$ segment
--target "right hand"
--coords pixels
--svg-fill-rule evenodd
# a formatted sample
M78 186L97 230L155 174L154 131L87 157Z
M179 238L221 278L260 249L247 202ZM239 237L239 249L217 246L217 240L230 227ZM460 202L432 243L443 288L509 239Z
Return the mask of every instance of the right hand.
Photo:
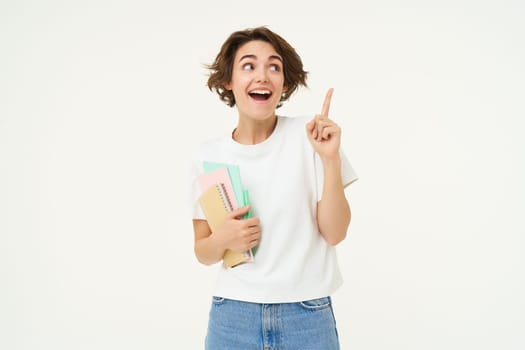
M258 245L260 237L260 220L254 216L254 218L242 219L242 216L246 214L250 209L249 205L234 210L229 213L220 227L211 234L219 245L225 249L229 249L233 251L244 252Z

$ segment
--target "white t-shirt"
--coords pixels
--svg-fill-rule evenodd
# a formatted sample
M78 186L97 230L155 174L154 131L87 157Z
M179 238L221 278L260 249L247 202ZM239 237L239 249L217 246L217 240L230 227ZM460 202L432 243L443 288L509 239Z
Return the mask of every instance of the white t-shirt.
M231 268L220 267L214 295L242 301L262 303L278 303L302 301L331 295L342 283L335 247L328 244L319 232L316 219L317 203L321 198L323 183L323 172L321 160L307 138L305 125L312 117L279 117L273 133L264 142L254 145L242 145L233 140L231 135L204 143L196 154L191 175L194 181L192 193L193 219L205 219L198 203L199 190L195 180L202 171L203 161L234 164L239 166L243 187L248 190L253 217L259 217L261 225L261 237L254 261ZM341 150L342 168L342 179L345 186L355 181L357 177L345 155Z

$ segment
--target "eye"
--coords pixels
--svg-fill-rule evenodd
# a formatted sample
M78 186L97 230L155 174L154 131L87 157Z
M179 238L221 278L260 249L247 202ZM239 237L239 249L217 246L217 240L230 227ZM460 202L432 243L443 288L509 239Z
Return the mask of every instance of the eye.
M253 70L253 68L254 68L252 63L246 63L242 65L242 69L245 70Z
M270 70L273 71L277 72L281 71L281 67L277 64L271 64L270 66Z

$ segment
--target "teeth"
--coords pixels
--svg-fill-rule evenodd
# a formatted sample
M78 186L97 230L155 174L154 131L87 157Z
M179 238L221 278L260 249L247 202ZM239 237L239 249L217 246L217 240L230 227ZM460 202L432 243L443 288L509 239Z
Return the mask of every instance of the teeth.
M271 92L267 90L254 90L249 93L254 94L268 95L272 93Z

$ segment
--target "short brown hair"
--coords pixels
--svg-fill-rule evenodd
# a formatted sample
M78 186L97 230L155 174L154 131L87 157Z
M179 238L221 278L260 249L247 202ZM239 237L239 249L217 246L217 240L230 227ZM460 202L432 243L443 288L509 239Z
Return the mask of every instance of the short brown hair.
M207 84L211 91L215 90L220 97L221 100L231 107L235 106L235 99L232 91L226 89L225 85L231 83L234 59L238 49L247 42L258 40L270 43L283 60L284 86L286 90L281 97L281 101L277 107L281 106L283 101L285 101L298 89L299 85L307 87L306 81L308 72L304 71L302 61L300 57L289 43L280 36L264 26L237 31L231 34L223 44L213 63L207 66L210 72Z

